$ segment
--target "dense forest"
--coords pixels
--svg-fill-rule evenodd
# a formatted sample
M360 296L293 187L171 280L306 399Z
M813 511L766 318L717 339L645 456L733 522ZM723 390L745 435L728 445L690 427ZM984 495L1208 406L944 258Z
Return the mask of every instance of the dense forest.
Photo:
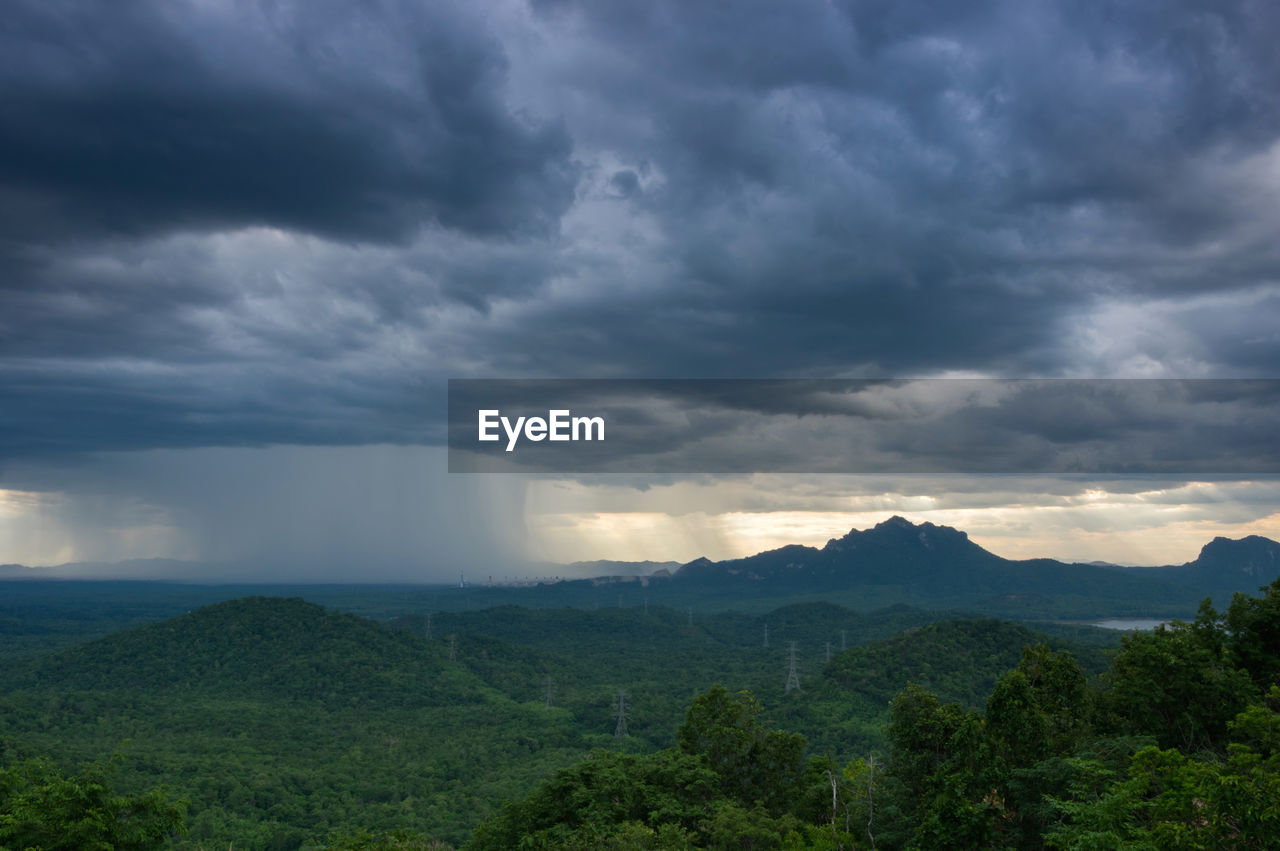
M766 613L698 612L651 606L553 610L511 606L369 619L294 598L240 597L47 652L11 656L0 675L0 848L975 848L1263 848L1280 829L1280 579L1260 596L1237 595L1222 614L1206 602L1193 620L1124 636L1071 624L1023 624L901 606L863 613L827 603L790 604ZM57 624L29 618L32 627L56 635Z

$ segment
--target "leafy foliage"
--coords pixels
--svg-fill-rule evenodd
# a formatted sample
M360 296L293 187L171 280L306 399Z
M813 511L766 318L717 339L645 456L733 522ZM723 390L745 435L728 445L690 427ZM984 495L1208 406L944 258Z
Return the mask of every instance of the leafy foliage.
M986 847L1095 849L1272 848L1280 828L1280 686L1272 685L1264 701L1257 685L1273 671L1280 582L1275 581L1260 600L1237 596L1226 616L1217 614L1206 600L1196 620L1126 637L1098 691L1092 688L1069 655L1029 646L1018 666L997 682L981 716L912 685L895 698L889 735L892 745L891 776L902 813L895 844L913 848Z
M148 824L169 826L137 847L386 848L679 848L1263 848L1278 831L1280 691L1276 686L1279 582L1260 598L1238 596L1222 615L1206 603L1194 621L1124 638L1108 669L1094 646L1069 645L1018 625L987 619L950 620L904 607L864 615L826 604L791 605L767 614L677 612L662 607L565 611L511 609L434 614L430 638L422 617L402 618L395 629L297 600L253 598L220 604L0 669L0 723L12 741L2 779L6 805L33 831L39 819L120 833ZM109 752L124 738L135 742L111 789L91 772L64 776L65 766ZM152 791L160 783L190 800L187 837L178 835L168 799ZM801 689L784 693L786 645L800 645ZM628 737L612 736L618 690L628 692ZM844 639L852 645L822 666L826 646ZM29 834L0 844L58 846ZM78 848L100 840L73 834Z
M22 762L0 770L0 848L37 849L44 851L148 851L162 847L171 836L185 832L183 821L185 802L174 803L159 789L136 795L118 795L110 787L108 775L114 763L84 765L78 773L67 776L46 760L36 759Z

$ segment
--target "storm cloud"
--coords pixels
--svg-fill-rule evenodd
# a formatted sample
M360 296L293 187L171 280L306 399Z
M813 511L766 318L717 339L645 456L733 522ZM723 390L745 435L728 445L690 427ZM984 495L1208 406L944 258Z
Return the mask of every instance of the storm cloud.
M346 239L400 239L431 223L480 233L547 232L572 199L574 176L564 126L516 115L501 102L508 66L501 46L461 4L382 3L356 7L341 3L181 4L129 2L112 6L84 3L19 3L5 10L3 77L6 100L0 124L0 179L4 186L5 229L21 239L36 240L97 234L143 235L156 232L268 225Z
M490 3L195 2L55 3L9 3L0 31L0 486L12 485L14 463L71 464L101 451L443 444L445 377L1276 377L1280 364L1280 11L1259 2L837 2L650 3L496 0Z

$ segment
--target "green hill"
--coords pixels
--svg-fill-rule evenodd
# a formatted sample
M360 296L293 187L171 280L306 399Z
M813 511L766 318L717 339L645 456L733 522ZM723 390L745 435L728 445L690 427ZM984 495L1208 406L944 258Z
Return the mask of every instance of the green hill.
M170 787L191 799L189 847L293 848L321 840L334 829L409 827L457 843L504 799L520 794L536 780L578 758L587 747L570 713L511 695L536 689L543 660L534 652L490 639L459 636L451 662L448 641L431 641L298 600L252 598L216 604L169 620L125 631L8 667L0 676L0 731L11 757L48 754L67 766L101 758L125 744L124 788Z
M404 633L387 630L372 622L297 599L279 599L255 597L214 604L172 619L124 631L16 665L2 679L11 688L172 691L214 693L224 697L258 696L292 700L341 701L384 704L388 700L411 705L430 705L456 697L442 677L445 660L439 647L428 645Z
M65 766L102 758L126 742L125 790L166 786L191 799L189 847L295 847L323 840L331 830L410 828L457 844L502 805L595 747L649 754L670 744L692 698L718 683L758 694L769 718L806 735L815 751L846 759L883 745L889 698L909 680L928 684L950 698L980 703L998 673L1016 663L1021 647L1044 636L1002 621L930 622L947 615L902 606L866 614L825 603L792 604L764 614L694 612L659 607L597 610L502 608L441 614L414 616L383 624L295 599L254 597L223 602L10 665L0 671L0 733L13 755L50 754ZM798 645L801 690L783 690L790 642ZM616 698L627 693L628 736L614 739ZM850 648L823 667L827 644L838 654L842 631ZM770 625L770 645L763 647L763 625Z
M834 657L823 670L823 677L842 688L885 704L910 681L936 693L944 701L979 707L984 703L999 676L1017 665L1024 646L1040 643L1062 645L1050 637L1013 623L992 619L974 619L931 623L902 633L887 640L852 648Z

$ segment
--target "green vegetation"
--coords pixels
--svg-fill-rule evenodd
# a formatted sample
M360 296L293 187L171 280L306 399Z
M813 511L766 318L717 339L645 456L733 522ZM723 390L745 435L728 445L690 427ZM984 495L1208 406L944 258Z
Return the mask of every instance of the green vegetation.
M894 699L889 777L902 820L884 836L897 846L927 848L1050 847L1080 849L1267 848L1280 834L1280 691L1275 685L1276 631L1280 624L1280 582L1275 581L1261 600L1238 595L1224 616L1205 604L1196 620L1127 636L1098 687L1091 687L1072 657L1039 647L1028 649L1018 667L999 679L982 713L941 702L925 690L912 686Z
M517 701L485 677L493 650L484 639L460 639L456 653L472 663L450 663L447 646L297 600L251 598L219 604L10 667L0 715L17 756L49 754L65 765L91 759L129 741L119 780L130 793L158 784L177 789L190 801L188 845L290 848L321 840L332 831L414 829L448 840L464 839L472 825L550 770L572 763L587 747L564 713ZM508 664L537 671L537 660L526 651L506 646Z
M761 706L745 691L732 696L719 685L696 699L678 733L679 747L640 757L600 751L539 787L531 796L506 808L501 816L482 825L466 848L470 851L501 851L512 848L716 848L777 847L780 836L796 842L812 829L805 817L821 810L824 792L822 780L830 766L823 760L804 760L805 738L771 729L760 721Z
M1204 605L1195 620L1124 637L1110 659L1088 629L1049 627L1087 641L1074 643L1018 624L896 607L866 614L825 603L790 605L762 614L689 612L660 607L586 610L518 608L408 615L383 624L299 600L260 597L232 600L7 665L0 672L0 738L4 744L0 848L55 847L56 825L81 824L75 847L430 849L466 848L865 848L1070 848L1262 848L1279 833L1280 586L1277 582L1260 598L1238 596L1224 614ZM787 648L795 641L801 688L786 692ZM626 692L627 736L615 737L617 693Z
M922 686L911 684L894 697L889 728L890 758L883 772L872 760L851 760L842 771L829 759L804 756L804 738L766 727L754 697L716 687L695 700L678 735L678 747L641 757L600 753L554 777L477 829L467 849L532 848L954 848L1185 849L1271 848L1280 834L1280 685L1274 684L1280 587L1277 579L1261 600L1238 596L1224 616L1205 603L1197 620L1127 637L1101 682L1092 684L1072 655L1039 644L1024 647L1019 663L996 681L982 711L943 701ZM933 634L924 646L956 641L972 650L992 649L998 658L1004 623L978 621L919 630ZM847 654L827 668L835 680L848 680L856 657L882 659L882 649ZM1134 703L1134 696L1160 683L1151 713Z
M0 767L0 848L37 849L44 851L151 851L162 847L167 840L184 832L183 821L184 803L172 803L160 789L133 796L114 794L108 776L115 763L85 765L75 775L67 776L46 760L30 760L6 767Z
M886 705L909 681L935 692L945 700L957 701L968 706L980 705L990 693L1000 675L1019 662L1022 647L1048 641L1048 637L1016 624L992 619L974 619L931 623L884 641L853 649L835 658L824 671L825 676L847 689ZM1101 650L1076 648L1076 657L1085 656L1095 673L1105 667L1105 657Z

